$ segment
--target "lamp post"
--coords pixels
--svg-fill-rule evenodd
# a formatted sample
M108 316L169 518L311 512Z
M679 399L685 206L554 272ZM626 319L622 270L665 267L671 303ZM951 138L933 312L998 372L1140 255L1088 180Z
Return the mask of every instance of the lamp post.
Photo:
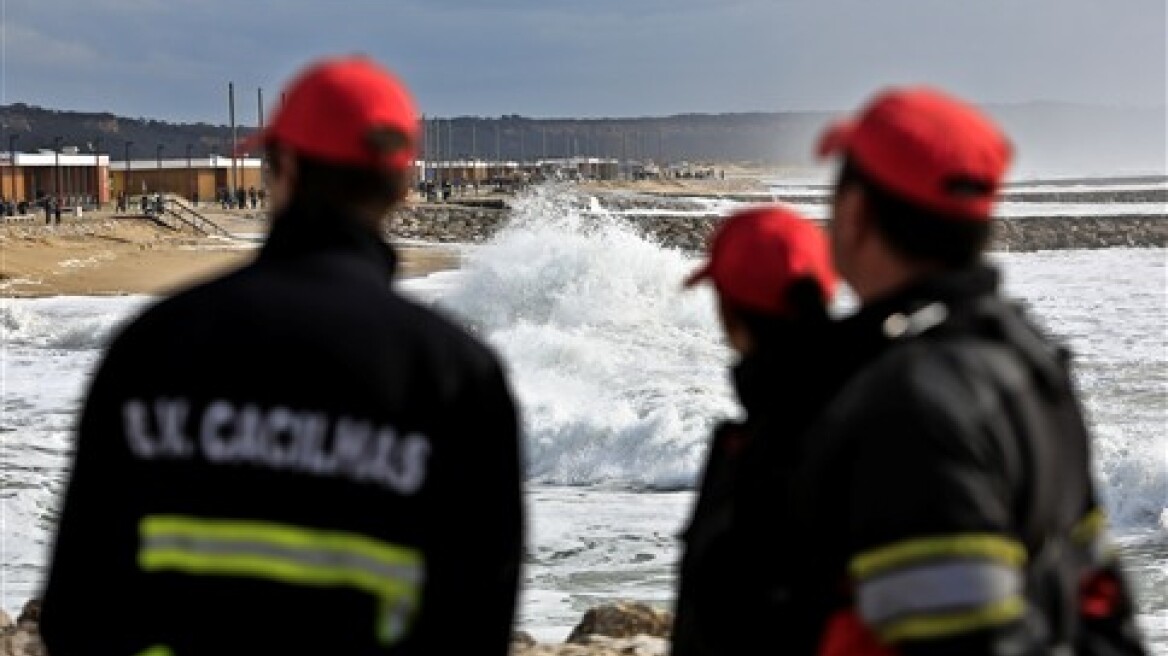
M186 146L187 170L188 194L188 200L195 204L195 186L192 181L192 154L193 144L188 143Z
M94 143L94 174L93 178L94 188L95 205L100 208L102 203L101 180L101 171L100 162L102 142L102 137L96 137Z
M57 135L54 139L55 171L54 196L58 203L60 200L61 186L60 165L59 158L61 146L63 138Z
M10 160L9 164L11 181L12 201L17 203L16 194L16 160L15 143L19 138L19 134L11 134L9 137L9 148Z
M157 168L155 193L161 193L163 185L162 182L162 168L161 157L164 147L162 143L156 145L156 162Z
M134 141L126 141L124 145L125 149L125 172L123 184L124 186L124 194L127 208L127 210L131 191L130 178L130 151Z

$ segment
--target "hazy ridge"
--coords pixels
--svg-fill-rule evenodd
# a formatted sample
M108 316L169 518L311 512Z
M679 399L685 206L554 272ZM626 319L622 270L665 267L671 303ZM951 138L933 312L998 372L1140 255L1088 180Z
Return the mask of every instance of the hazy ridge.
M427 118L427 149L433 158L532 159L543 157L596 156L665 161L746 162L785 166L811 166L814 140L822 127L843 113L833 112L757 112L714 114L683 114L660 117L581 119L566 118L531 118L522 116ZM1039 102L1008 105L992 105L984 108L999 120L1015 142L1021 170L1059 175L1104 175L1163 174L1168 170L1165 108L1126 108ZM17 150L29 151L52 147L55 136L87 153L99 149L116 160L124 158L126 141L133 142L131 158L154 158L161 144L163 157L185 158L188 146L195 157L230 153L231 127L204 123L172 123L156 119L120 117L110 113L61 111L20 104L0 106L3 123L0 148L9 147L8 135L18 134ZM241 139L252 132L256 126L239 124L237 132Z

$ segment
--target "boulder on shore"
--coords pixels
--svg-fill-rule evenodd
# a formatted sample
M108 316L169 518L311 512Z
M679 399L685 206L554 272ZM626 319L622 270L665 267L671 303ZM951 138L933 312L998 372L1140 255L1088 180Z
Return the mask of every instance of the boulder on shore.
M541 644L525 632L519 631L514 634L511 647L511 656L665 656L668 650L667 640L672 620L671 614L639 602L619 602L590 609L571 633L568 642L561 644ZM49 656L39 636L38 626L40 614L40 600L30 600L24 607L15 624L6 613L0 610L0 656Z

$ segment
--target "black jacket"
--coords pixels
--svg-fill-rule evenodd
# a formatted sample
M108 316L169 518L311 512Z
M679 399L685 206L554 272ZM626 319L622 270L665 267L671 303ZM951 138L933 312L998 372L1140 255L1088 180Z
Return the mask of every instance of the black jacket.
M1084 654L1142 653L1132 622L1133 608L1117 561L1107 548L1089 470L1090 442L1068 371L1068 354L1040 334L1018 309L998 297L998 276L993 269L981 267L932 278L867 307L840 328L876 347L805 435L805 453L796 475L792 599L813 618L790 635L790 654L816 654L827 641L846 642L828 621L842 611L854 613L881 642L907 654L1052 654L1059 645Z
M792 513L789 496L792 473L802 454L801 434L835 392L863 346L855 341L841 345L836 338L837 327L825 319L794 322L760 340L758 350L744 357L732 370L734 389L746 414L745 421L720 423L712 437L693 512L684 532L671 650L672 656L712 656L718 654L781 653L785 638L777 623L789 620L799 609L790 607L787 596Z
M168 647L174 656L247 653L418 654L507 654L515 607L523 531L516 410L499 363L491 352L449 321L393 292L389 285L395 262L393 251L376 235L349 218L321 209L296 208L279 217L255 263L154 305L117 335L90 386L80 422L75 462L64 500L43 606L41 632L52 655L132 655L154 646Z

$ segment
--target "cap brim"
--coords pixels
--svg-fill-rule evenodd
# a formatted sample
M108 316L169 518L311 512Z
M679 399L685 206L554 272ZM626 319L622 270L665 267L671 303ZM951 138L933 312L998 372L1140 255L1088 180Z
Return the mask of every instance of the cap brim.
M850 120L836 121L822 133L817 144L816 153L818 157L823 158L838 154L847 150L851 143L855 128L855 122Z
M712 267L711 263L707 263L689 275L683 282L683 288L691 288L711 277L712 271Z

